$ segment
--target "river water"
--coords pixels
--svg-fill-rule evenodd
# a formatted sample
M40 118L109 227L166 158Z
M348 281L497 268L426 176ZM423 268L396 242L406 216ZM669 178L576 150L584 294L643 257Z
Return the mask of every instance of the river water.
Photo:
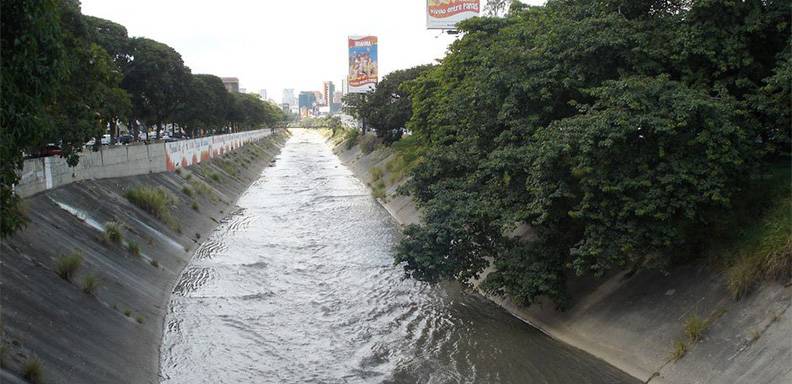
M478 295L463 293L453 285L429 285L404 278L401 268L393 265L392 252L400 232L388 214L371 196L367 188L344 167L316 131L295 130L278 158L237 202L239 208L200 246L175 287L167 317L161 355L161 383L613 383L634 383L638 382L596 358L552 340Z

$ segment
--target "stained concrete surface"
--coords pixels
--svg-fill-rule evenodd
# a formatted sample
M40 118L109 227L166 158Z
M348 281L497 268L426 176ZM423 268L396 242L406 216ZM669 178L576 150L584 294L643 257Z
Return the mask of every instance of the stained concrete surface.
M282 132L222 157L184 170L179 174L167 172L121 178L81 181L36 195L23 201L29 220L27 227L4 241L0 247L0 290L4 360L1 378L18 377L23 365L32 358L40 360L45 383L157 383L163 320L173 285L199 243L224 217L236 209L234 203L278 153L288 133ZM131 204L124 196L124 192L137 185L162 187L179 200L171 209L178 226L169 225ZM84 260L72 283L59 278L54 270L58 257L78 251ZM140 246L141 256L131 255L124 245L103 240L102 226L109 221L122 222L124 243L132 241ZM94 297L82 292L82 279L89 274L95 275L101 283ZM211 192L201 194L193 188L192 182L204 184ZM192 197L182 192L185 185L192 190ZM253 157L252 148L260 148L258 157ZM211 179L212 174L220 175L218 181ZM237 171L228 175L229 165ZM199 210L191 208L194 200Z

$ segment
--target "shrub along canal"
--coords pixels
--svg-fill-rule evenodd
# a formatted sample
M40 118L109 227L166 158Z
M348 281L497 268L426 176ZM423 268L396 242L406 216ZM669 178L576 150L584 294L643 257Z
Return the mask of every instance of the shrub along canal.
M634 379L591 356L550 339L480 296L462 293L455 285L429 285L404 278L400 267L393 265L392 251L400 232L386 211L371 196L367 188L344 167L316 131L295 130L273 167L267 168L238 202L239 207L199 248L177 284L171 300L161 352L161 378L163 383L610 383L638 383Z

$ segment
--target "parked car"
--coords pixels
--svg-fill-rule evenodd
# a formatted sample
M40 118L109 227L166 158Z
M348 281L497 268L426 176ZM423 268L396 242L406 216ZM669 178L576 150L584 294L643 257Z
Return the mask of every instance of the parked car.
M61 155L63 151L62 151L61 147L56 144L50 143L26 156L26 158L36 158L54 156Z
M102 145L109 145L111 142L111 136L110 134L106 134L101 137L101 141L100 141Z
M129 144L133 142L134 141L134 137L132 135L128 134L123 134L125 135L120 135L117 139L117 143L120 144Z

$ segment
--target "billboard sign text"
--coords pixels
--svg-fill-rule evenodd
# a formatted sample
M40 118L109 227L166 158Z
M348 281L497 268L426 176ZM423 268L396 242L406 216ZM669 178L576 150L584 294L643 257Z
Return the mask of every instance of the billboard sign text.
M480 9L480 0L427 0L427 29L455 29L458 22L479 15Z

